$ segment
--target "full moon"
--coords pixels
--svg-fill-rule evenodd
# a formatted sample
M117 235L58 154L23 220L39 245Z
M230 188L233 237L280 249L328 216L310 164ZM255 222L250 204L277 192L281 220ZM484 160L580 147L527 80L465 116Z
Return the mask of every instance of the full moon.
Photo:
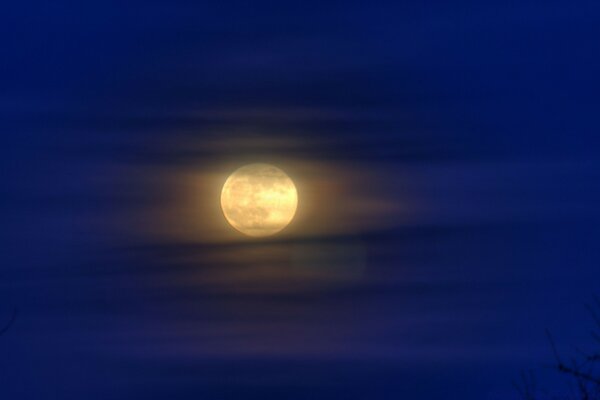
M229 224L239 231L249 236L260 237L272 235L284 229L292 220L296 212L298 199L296 187L287 174L280 169L272 165L260 163L243 166L232 173L225 182L221 194L221 206L225 217Z

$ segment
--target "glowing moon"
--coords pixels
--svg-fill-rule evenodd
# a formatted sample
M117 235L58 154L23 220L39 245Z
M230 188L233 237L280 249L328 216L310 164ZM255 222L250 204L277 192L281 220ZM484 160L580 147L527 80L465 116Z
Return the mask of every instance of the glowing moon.
M221 194L221 206L226 220L237 230L247 235L255 237L269 236L280 231L290 223L296 212L298 199L295 185L286 173L273 165L258 163L244 166L232 173L225 182Z

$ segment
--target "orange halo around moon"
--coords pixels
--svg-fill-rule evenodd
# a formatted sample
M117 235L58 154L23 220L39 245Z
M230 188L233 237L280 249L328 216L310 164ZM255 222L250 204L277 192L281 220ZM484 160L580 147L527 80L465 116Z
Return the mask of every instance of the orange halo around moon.
M272 165L261 163L257 163L244 166L233 172L226 181L221 192L221 206L224 215L229 224L242 233L254 237L270 236L282 230L290 223L294 216L297 208L298 199L296 187L287 174L280 169Z

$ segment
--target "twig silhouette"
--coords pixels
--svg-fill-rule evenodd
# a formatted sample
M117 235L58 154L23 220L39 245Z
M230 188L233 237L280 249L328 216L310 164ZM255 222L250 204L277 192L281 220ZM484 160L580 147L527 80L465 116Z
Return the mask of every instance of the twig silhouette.
M567 378L567 386L570 392L569 397L550 397L546 393L544 398L551 399L561 399L600 400L600 373L594 371L594 367L598 366L600 361L600 351L587 352L575 347L576 357L567 359L563 358L559 353L558 348L551 333L546 329L546 335L555 360L554 369ZM521 397L525 400L533 400L540 399L535 388L535 381L532 375L528 376L522 373L521 378L521 384L515 386ZM600 298L595 297L592 305L586 305L587 311L595 325L595 329L590 333L596 344L600 344Z
M17 315L17 308L14 308L12 313L11 317L5 326L1 329L0 330L0 335L1 335L8 331L8 330L13 324L16 319Z

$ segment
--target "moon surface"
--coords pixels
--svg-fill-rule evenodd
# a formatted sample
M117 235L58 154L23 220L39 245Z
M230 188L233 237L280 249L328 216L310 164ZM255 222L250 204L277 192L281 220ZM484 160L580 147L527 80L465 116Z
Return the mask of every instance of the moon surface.
M225 182L221 194L221 206L225 217L229 224L242 233L254 237L260 237L272 235L284 229L292 220L296 212L298 200L297 191L293 182L285 172L271 164L257 163L243 166L232 173Z

